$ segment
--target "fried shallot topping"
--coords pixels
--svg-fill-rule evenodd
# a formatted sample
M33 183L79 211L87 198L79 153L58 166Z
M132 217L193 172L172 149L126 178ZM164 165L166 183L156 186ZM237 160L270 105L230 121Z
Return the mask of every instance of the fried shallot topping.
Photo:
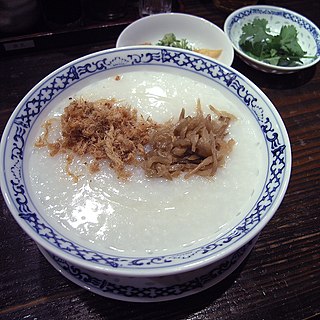
M235 142L231 139L227 141L225 139L230 121L236 118L232 115L225 112L221 112L210 106L211 111L215 114L216 119L212 119L211 115L204 115L201 109L200 101L198 99L197 106L197 114L193 117L189 116L185 118L185 110L182 109L178 123L170 123L162 126L152 134L150 141L151 150L146 155L143 166L147 175L151 177L163 177L169 179L179 176L181 172L186 172L185 177L186 179L195 174L203 176L213 176L219 167L224 165L226 156L230 153Z
M197 104L197 111L195 116L185 116L185 110L182 109L178 122L169 121L160 125L149 118L145 119L137 114L137 110L127 106L120 106L115 99L91 102L80 99L72 101L65 109L61 117L61 137L54 142L49 142L48 136L53 121L49 120L44 124L44 133L35 144L36 148L47 146L51 156L61 153L67 153L68 168L67 173L75 180L73 175L69 168L71 160L70 151L77 156L91 155L95 161L89 165L89 171L93 173L100 170L99 164L100 160L108 160L111 168L114 169L120 179L126 179L131 176L127 169L127 165L141 166L148 177L162 177L170 180L184 172L186 179L194 175L213 176L219 167L223 166L226 158L230 153L235 142L233 139L226 140L229 124L235 117L228 113L219 111L210 106L213 115L204 115L201 109L200 100Z

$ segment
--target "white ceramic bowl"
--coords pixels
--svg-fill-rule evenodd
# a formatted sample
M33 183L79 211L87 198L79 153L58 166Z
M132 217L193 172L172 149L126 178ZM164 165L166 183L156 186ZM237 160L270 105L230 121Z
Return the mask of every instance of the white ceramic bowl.
M135 45L141 45L145 43L156 44L166 33L174 33L177 39L187 39L190 44L196 48L200 49L201 48L219 50L223 50L218 60L227 65L231 65L234 57L234 51L231 43L222 30L214 24L202 18L188 14L176 13L164 13L162 14L157 14L145 17L135 21L125 28L117 39L116 47L121 47Z
M224 30L231 42L236 52L240 57L244 61L249 65L263 72L281 74L295 72L312 66L319 62L320 58L320 32L318 27L308 19L297 13L281 7L262 5L257 5L255 6L249 6L238 9L229 15L224 24ZM272 34L279 34L280 30L283 25L293 25L297 29L298 35L298 41L303 50L306 51L306 56L315 56L315 58L302 59L303 64L298 66L290 67L275 66L255 59L243 52L239 45L239 40L242 33L242 27L246 24L251 22L256 18L268 20L268 26Z
M3 169L0 177L2 193L13 216L22 228L38 245L51 264L69 279L83 287L104 296L121 300L150 302L174 299L199 292L220 281L232 272L249 253L260 232L272 217L283 199L288 184L291 168L291 157L290 144L284 124L275 107L261 90L239 72L216 61L190 51L172 48L152 46L134 46L97 52L68 63L50 74L31 89L17 106L7 124L2 136L0 153ZM54 168L56 163L53 157L49 172L46 167L41 171L41 162L33 163L32 159L35 149L35 140L46 117L60 105L65 106L69 104L69 99L88 87L94 88L108 79L115 81L115 75L121 75L117 94L113 93L115 98L123 100L123 81L133 74L131 94L135 98L142 83L135 81L138 74L150 96L150 107L156 112L162 104L151 105L156 91L169 93L164 100L169 103L168 118L171 111L179 114L181 105L173 105L170 96L181 96L181 104L188 94L195 99L199 98L198 88L207 88L201 98L204 102L207 96L219 110L232 105L244 130L249 126L250 132L242 139L261 139L255 146L253 163L261 159L261 171L247 167L248 173L242 180L254 179L255 187L250 186L248 197L243 198L244 205L229 214L233 217L217 232L210 227L217 212L206 211L212 218L203 220L200 233L210 230L205 238L186 247L168 248L160 252L119 252L109 247L107 241L98 247L96 242L97 232L92 239L83 238L82 233L76 229L69 230L64 227L69 221L50 216L47 201L56 197L60 206L66 196L65 183L71 188L74 184L62 170L63 176L53 188L47 188L58 174ZM134 188L147 188L148 195L152 193L170 206L169 214L183 214L183 218L178 225L173 225L174 237L178 238L188 230L192 230L200 218L199 213L213 195L200 202L195 212L176 212L169 192L163 200L160 189L174 187L170 181L151 182L138 180ZM35 172L40 177L48 175L40 186L40 194L35 191L33 181ZM176 91L181 80L195 84L194 89ZM140 236L140 226L134 226L134 221L127 233L130 242L130 228L137 227L138 238L153 240L153 233ZM236 183L236 191L229 195L232 204L245 188L239 188ZM200 178L198 188L191 192L197 197L207 185ZM90 206L80 210L79 222L90 212ZM106 188L115 186L108 175L103 181ZM103 96L110 94L107 84L99 94ZM162 76L160 83L157 77L150 79L147 74ZM195 221L188 221L187 215L196 215ZM172 219L167 219L162 228L171 224ZM189 196L185 195L180 203L187 202ZM58 195L54 194L56 188L63 188ZM87 183L96 183L93 175ZM137 216L148 212L140 212L131 212ZM244 148L246 156L249 150L245 144ZM91 203L84 193L81 197ZM157 214L152 220L157 221ZM241 143L239 136L236 142Z

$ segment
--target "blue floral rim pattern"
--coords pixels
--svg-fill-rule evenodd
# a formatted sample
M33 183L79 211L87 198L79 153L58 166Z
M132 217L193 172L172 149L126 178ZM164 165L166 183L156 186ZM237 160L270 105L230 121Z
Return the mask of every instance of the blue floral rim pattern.
M7 134L3 139L4 146L2 158L5 187L11 202L14 207L14 216L26 230L40 238L46 245L58 249L61 253L69 255L89 263L106 266L111 268L144 269L165 268L169 266L180 266L203 259L215 254L237 242L248 234L252 232L252 237L255 235L253 231L265 216L272 215L281 201L287 185L290 163L290 146L285 129L276 111L265 96L249 84L246 79L233 70L214 61L182 50L166 49L160 47L125 48L97 53L77 60L57 70L37 85L18 107L14 117L6 129ZM241 104L248 108L258 123L264 136L268 155L269 167L264 187L257 201L241 222L231 230L218 239L201 247L171 255L147 257L127 257L111 255L93 251L74 242L59 233L50 226L34 206L25 184L23 168L24 153L28 136L37 119L46 106L62 92L83 79L101 72L128 67L132 68L141 67L147 68L151 66L165 66L181 69L185 71L199 74L221 85L235 95Z
M111 280L106 276L85 270L73 265L67 261L47 252L45 255L49 255L50 262L68 278L78 284L85 288L90 288L90 290L100 295L110 297L114 297L118 299L137 301L141 299L151 302L161 300L167 300L174 299L201 291L222 280L237 268L239 264L243 261L250 252L255 240L249 242L238 250L233 254L222 261L209 267L207 271L197 272L198 274L183 281L177 282L173 282L166 286L156 286L155 284L149 285L143 284L139 287L133 284L123 284L121 279ZM150 284L151 279L147 280Z

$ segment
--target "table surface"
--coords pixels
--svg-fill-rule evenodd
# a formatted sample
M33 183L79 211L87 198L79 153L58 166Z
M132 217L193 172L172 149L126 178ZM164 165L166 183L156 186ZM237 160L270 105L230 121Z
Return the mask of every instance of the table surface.
M262 232L258 241L249 256L234 273L217 285L201 293L174 301L144 304L123 302L101 297L77 286L58 273L40 253L35 243L25 234L12 217L1 194L0 237L0 250L2 254L0 261L0 319L191 319L313 319L320 318L320 292L319 213L320 172L319 168L320 152L320 65L295 74L285 75L272 75L253 70L235 57L233 66L256 83L271 100L281 115L287 128L292 146L292 175L287 192L281 205L272 219ZM16 53L0 57L0 129L2 133L11 113L22 98L36 83L49 73L64 64L83 55L114 46L118 34L114 34L111 40L63 47L56 49L44 49L27 53ZM227 14L217 11L210 1L180 0L180 10L203 17L222 27ZM267 4L276 4L301 13L319 25L320 1L306 0L304 1L263 1Z

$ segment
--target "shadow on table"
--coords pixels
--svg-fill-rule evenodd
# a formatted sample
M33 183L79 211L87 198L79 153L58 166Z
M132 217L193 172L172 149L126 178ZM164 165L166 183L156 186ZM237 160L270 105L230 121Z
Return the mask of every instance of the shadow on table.
M237 56L235 56L232 67L244 75L256 84L260 88L277 89L281 90L292 89L299 87L310 81L314 77L316 70L316 66L311 67L294 73L286 74L276 74L266 73L255 69L251 67L244 62Z
M92 313L95 313L110 320L123 319L169 319L171 320L184 318L191 314L193 314L202 310L223 296L226 291L233 285L246 264L248 256L233 273L214 286L204 291L187 297L165 302L145 303L136 303L113 300L88 293L82 299L90 309Z

